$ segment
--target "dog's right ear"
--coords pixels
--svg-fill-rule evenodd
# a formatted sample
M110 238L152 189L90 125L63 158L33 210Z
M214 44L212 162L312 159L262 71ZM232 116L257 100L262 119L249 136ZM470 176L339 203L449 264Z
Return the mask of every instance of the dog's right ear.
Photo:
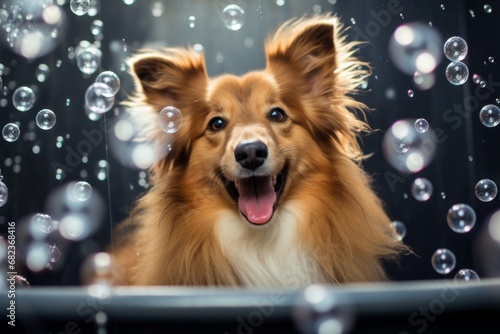
M193 99L203 98L208 80L203 55L197 53L193 50L182 49L178 48L171 48L159 51L146 51L129 59L128 64L136 83L138 93L143 97L148 104L154 106L160 110L167 105L175 106L180 109L192 103Z
M168 161L182 163L187 161L190 153L190 148L195 136L201 131L203 116L206 111L206 104L204 103L208 81L203 55L189 49L175 48L171 48L159 51L145 51L131 58L127 61L136 85L136 94L124 103L133 119L137 129L136 139L148 141L153 144L157 152L156 162L153 167L162 166ZM165 134L158 124L158 113L167 106L173 106L181 111L183 122L179 130L173 134Z

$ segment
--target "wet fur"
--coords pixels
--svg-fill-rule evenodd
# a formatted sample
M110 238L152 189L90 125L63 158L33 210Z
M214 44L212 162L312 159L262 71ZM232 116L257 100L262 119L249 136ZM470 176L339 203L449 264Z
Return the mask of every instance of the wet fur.
M348 43L336 18L324 15L292 20L283 24L265 43L267 65L264 70L251 72L241 77L227 75L211 78L207 76L203 56L190 49L172 48L159 51L146 50L130 59L129 64L136 83L136 95L126 103L145 140L155 145L159 157L151 169L150 180L153 186L137 203L129 221L121 229L134 225L134 231L116 244L115 255L124 268L123 284L146 285L210 285L268 287L301 287L313 283L340 283L387 280L382 263L383 259L394 259L404 247L391 235L390 222L379 199L371 188L369 178L359 165L363 156L356 137L369 127L353 113L366 107L351 97L367 74L367 65L354 57L357 43ZM271 221L263 226L253 226L240 214L236 203L229 195L219 177L220 173L230 173L231 158L235 142L255 137L264 140L270 148L270 156L277 169L288 163L286 184ZM173 135L163 133L157 124L158 111L169 105L178 107L183 113L184 121L182 128ZM290 119L283 123L271 123L265 114L274 106L283 107ZM228 126L215 134L207 129L208 119L219 114L228 119Z

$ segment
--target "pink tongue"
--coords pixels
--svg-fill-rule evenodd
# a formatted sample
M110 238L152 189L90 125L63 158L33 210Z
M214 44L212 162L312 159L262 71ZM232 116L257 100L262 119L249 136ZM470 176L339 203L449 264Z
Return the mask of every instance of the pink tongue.
M271 219L273 212L273 207L276 200L276 194L274 190L271 177L259 178L252 177L254 178L243 179L239 181L238 188L239 195L238 203L239 209L247 218L251 222L255 224L262 224L266 223Z

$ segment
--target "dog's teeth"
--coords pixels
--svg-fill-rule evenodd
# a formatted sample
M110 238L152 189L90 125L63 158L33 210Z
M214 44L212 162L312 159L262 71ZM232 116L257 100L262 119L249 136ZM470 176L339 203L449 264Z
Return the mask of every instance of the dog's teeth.
M276 186L277 181L277 177L275 176L274 175L272 179L273 185L273 187Z

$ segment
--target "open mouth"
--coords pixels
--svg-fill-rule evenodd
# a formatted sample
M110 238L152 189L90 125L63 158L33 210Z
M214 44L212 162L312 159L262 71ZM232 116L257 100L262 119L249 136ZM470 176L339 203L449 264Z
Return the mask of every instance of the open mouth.
M246 178L238 179L234 181L224 180L225 185L228 192L234 200L238 203L238 207L243 216L251 223L257 225L263 225L270 221L276 208L279 197L283 190L285 184L287 172L285 167L281 172L276 175L270 176L254 176Z

